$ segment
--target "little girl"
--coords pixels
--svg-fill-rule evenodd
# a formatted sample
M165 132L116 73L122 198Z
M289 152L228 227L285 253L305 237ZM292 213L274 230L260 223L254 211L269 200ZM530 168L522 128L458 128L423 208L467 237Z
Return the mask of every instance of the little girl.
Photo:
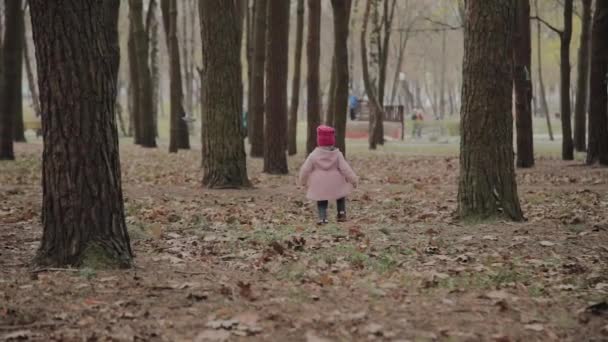
M310 154L301 168L299 176L299 183L307 187L307 198L311 200L317 201L319 218L318 225L328 224L327 215L328 201L336 200L338 213L337 218L338 222L342 222L346 221L346 197L357 184L358 178L344 158L342 152L338 149L334 147L335 143L335 130L331 127L322 125L317 128L317 143L318 147Z

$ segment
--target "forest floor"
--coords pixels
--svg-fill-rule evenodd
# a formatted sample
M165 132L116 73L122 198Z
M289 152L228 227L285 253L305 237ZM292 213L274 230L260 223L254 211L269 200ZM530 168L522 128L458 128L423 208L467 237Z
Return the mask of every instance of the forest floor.
M242 191L216 191L201 189L200 150L168 155L165 150L143 150L126 143L120 148L128 225L136 258L134 269L121 271L75 270L37 270L30 265L41 236L40 144L17 144L18 162L0 164L0 340L71 341L475 341L608 341L608 169L581 166L581 162L564 162L548 157L538 157L536 168L518 171L519 192L527 222L521 223L501 222L464 223L455 219L458 165L457 155L423 156L395 152L359 153L348 156L363 181L348 201L349 222L316 227L314 207L295 185L295 174L304 157L290 158L290 176L269 176L261 173L261 160L249 160L249 174L256 188Z

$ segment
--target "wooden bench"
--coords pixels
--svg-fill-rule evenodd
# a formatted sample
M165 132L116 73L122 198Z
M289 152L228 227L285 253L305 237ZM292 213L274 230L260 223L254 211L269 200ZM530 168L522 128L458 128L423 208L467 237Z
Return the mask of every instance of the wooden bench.
M404 106L400 105L392 106L394 105L387 105L383 107L384 113L383 122L385 126L385 131L390 131L391 123L399 125L400 131L397 135L402 140L404 140L405 129ZM370 117L370 106L368 102L363 100L359 102L358 113L357 111L356 121L369 121ZM395 138L393 133L388 136L393 136L391 137Z

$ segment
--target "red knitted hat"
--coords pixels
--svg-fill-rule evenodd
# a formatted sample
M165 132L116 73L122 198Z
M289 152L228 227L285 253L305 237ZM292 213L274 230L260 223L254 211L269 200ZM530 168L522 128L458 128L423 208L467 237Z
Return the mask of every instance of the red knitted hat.
M317 129L317 142L318 146L322 147L325 146L334 146L335 144L335 129L332 127L324 125L320 125Z

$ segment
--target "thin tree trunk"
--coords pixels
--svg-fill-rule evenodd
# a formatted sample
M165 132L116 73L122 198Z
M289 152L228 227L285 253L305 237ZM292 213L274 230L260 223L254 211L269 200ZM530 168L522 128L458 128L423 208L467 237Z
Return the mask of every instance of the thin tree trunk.
M588 95L590 60L590 46L591 12L592 0L582 0L582 22L580 39L580 43L578 51L577 74L576 97L574 127L574 146L577 151L586 151L586 122L587 108L589 99Z
M562 137L562 160L574 160L573 150L574 150L572 135L570 89L571 76L570 69L570 47L572 31L573 0L565 0L564 5L564 28L561 35L560 54L560 105L561 111Z
M405 51L409 37L409 31L405 32L405 37L403 37L404 31L399 31L400 36L399 37L399 42L398 53L396 63L396 67L393 79L392 88L390 98L390 105L394 104L395 99L399 85L400 79L399 81L399 76L401 72L402 64Z
M137 59L137 53L135 44L134 23L130 20L129 26L128 49L129 70L130 82L130 95L129 100L131 104L130 117L130 128L132 129L134 138L134 143L140 145L142 140L141 113L140 105L141 105L139 89L140 78L139 77Z
M593 20L592 35L591 65L589 91L589 136L587 157L586 162L591 165L598 163L602 165L608 165L608 116L607 112L608 102L607 84L608 64L608 27L608 1L596 0Z
M169 152L175 153L180 149L190 149L188 126L184 119L185 113L183 106L183 95L181 74L179 42L177 35L177 27L178 11L177 0L161 0L161 7L163 23L165 30L167 48L169 56L170 96L170 131Z
M287 139L287 84L288 62L289 20L289 1L272 1L268 2L268 29L266 53L267 57L266 70L266 110L264 134L266 142L273 142L264 144L264 172L271 174L288 174L288 168L286 155Z
M541 23L537 19L537 65L540 96L540 103L546 119L548 132L550 140L553 141L554 139L550 116L546 95L542 71L542 57L541 34ZM539 12L538 7L538 0L535 0L535 11L537 16Z
M143 0L129 0L130 15L134 30L134 42L136 53L138 88L139 111L138 116L140 123L141 134L140 139L141 146L152 148L156 148L154 117L153 118L154 106L152 92L152 85L151 74L148 62L148 38L143 25Z
M24 17L23 6L20 5L19 13L15 13L17 21L18 30L14 33L18 35L13 42L16 45L6 50L13 59L13 66L15 69L8 72L8 77L6 80L8 89L12 94L12 96L5 105L7 110L13 113L14 117L14 127L13 138L15 142L27 142L24 134L23 109L22 78L23 53L24 37ZM22 4L22 0L8 0L17 2L18 4Z
M4 16L4 20L6 28L2 51L2 70L0 83L2 91L0 94L0 160L14 160L14 151L13 140L14 140L18 116L16 112L21 105L21 88L15 87L20 84L21 71L21 63L22 39L23 35L21 31L22 26L21 1L15 0L5 2L6 6Z
M439 95L439 118L443 120L445 116L445 95L446 77L447 57L446 53L447 47L446 49L447 41L447 31L443 29L442 34L441 57L441 63Z
M307 47L307 154L310 154L315 148L317 144L316 130L320 123L320 94L319 73L320 55L321 5L320 0L308 0L308 24Z
M255 12L254 25L253 60L251 94L251 102L249 105L249 111L248 125L251 131L250 138L250 156L258 158L264 156L264 118L265 106L264 102L265 98L264 94L265 78L266 45L267 17L267 0L254 0L256 9Z
M514 3L500 0L486 0L482 1L465 1L467 20L464 31L463 84L462 92L463 100L461 115L460 171L458 195L458 209L461 219L483 219L503 216L515 221L522 221L523 217L518 197L514 166L512 123L512 33L515 11Z
M363 18L363 24L361 34L360 42L362 66L362 71L365 88L370 106L370 122L372 122L370 129L369 148L373 150L376 149L377 141L374 137L374 132L376 132L375 125L379 122L375 118L380 115L380 113L383 109L379 104L377 100L373 83L370 76L368 63L367 40L367 30L371 7L371 2L374 0L367 0Z
M241 18L242 14L239 2L220 0L208 0L200 2L200 21L203 61L203 112L201 125L203 173L203 185L210 188L238 188L250 186L247 174L245 149L242 134L242 84L241 45L242 29Z
M251 96L253 82L253 78L252 74L253 70L253 47L254 31L253 33L256 3L255 0L251 6L249 0L244 0L246 3L246 14L245 18L246 42L247 71L247 109L246 117L247 123L246 127L248 140L251 141L252 132L250 122L249 123L251 114L250 110L252 101Z
M304 6L304 0L298 0L297 5L296 43L294 58L294 70L292 86L292 91L290 111L289 117L288 150L288 155L295 155L297 152L297 137L298 113L300 89L301 69L301 62L303 39Z
M34 110L36 117L40 117L40 105L37 87L36 81L29 51L27 36L24 29L23 54L23 55L28 83L28 87L32 98L32 106Z
M146 29L148 38L150 43L149 45L150 49L150 56L149 60L151 77L152 99L152 114L154 125L154 131L155 137L158 137L158 115L159 93L159 85L160 81L159 74L159 60L158 37L159 33L158 22L156 14L156 1L150 1L148 11L148 18L149 18Z
M345 142L348 105L349 78L348 59L348 47L349 25L351 6L351 0L331 0L334 17L333 23L334 27L334 54L335 76L335 85L333 98L334 100L332 112L334 116L334 124L336 132L336 146L346 157L346 146Z
M121 180L118 138L115 116L116 87L119 61L118 26L119 0L98 1L84 0L65 2L41 0L29 0L30 4L39 80L44 141L43 160L42 239L35 261L42 266L74 266L111 268L131 266L132 254L125 219Z
M514 80L513 84L515 101L515 113L517 144L516 166L524 168L528 168L534 166L533 139L533 132L531 108L532 84L530 75L531 59L531 41L530 16L530 7L529 0L517 0L516 5L516 18L513 47L513 74Z
M330 77L329 88L327 94L327 104L325 110L325 116L324 120L325 124L330 126L334 126L335 122L335 113L333 112L334 108L335 100L334 95L335 97L336 81L336 62L335 51L332 60L330 73Z

